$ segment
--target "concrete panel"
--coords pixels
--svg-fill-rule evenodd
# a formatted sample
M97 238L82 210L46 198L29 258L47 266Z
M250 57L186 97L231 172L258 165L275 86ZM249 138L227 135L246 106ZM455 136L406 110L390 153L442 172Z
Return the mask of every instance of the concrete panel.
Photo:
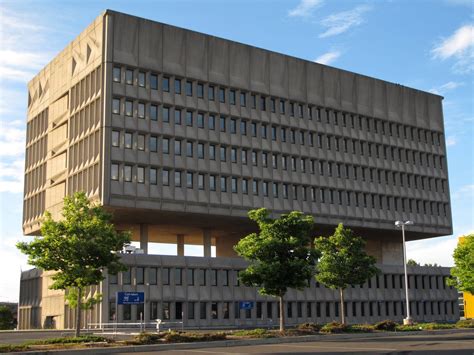
M229 62L229 46L228 42L222 39L215 37L208 37L208 47L209 69L209 81L214 82L220 84L227 85L229 81L228 78L229 74L229 70L228 66Z
M185 74L186 53L185 50L185 30L172 26L164 25L163 28L163 70L169 73L173 73L179 76L184 76Z
M429 96L427 100L429 101L427 105L428 109L427 115L429 119L428 125L430 129L440 131L444 130L443 120L444 121L443 117L442 104L442 98L435 96Z
M289 98L302 102L306 102L307 98L306 81L307 76L306 73L306 66L312 65L300 60L294 58L288 57L287 59L289 70L289 85L288 94Z
M191 78L195 78L200 80L207 81L208 79L208 59L207 40L207 36L199 33L193 32L186 32L186 75Z
M373 96L372 100L373 106L373 114L378 117L385 119L387 118L387 103L386 86L384 81L374 79L372 80L373 92Z
M415 91L416 113L416 124L422 127L426 127L428 124L429 119L427 109L428 111L428 107L426 95L419 91Z
M114 48L112 61L119 63L122 63L134 66L138 66L138 46L139 22L138 18L132 17L117 13L114 13L113 20L113 48Z
M345 71L341 71L340 75L341 95L341 109L348 111L353 111L356 109L355 104L357 99L356 84L355 85L356 79L355 80L356 74L349 72Z
M269 65L270 61L269 56L269 52L265 51L261 49L250 47L250 90L261 92L267 94L269 93L270 82L269 77Z
M307 65L307 77L306 81L307 91L307 98L308 102L314 104L323 106L325 102L324 97L323 74L323 70L324 66L316 63L312 63Z
M324 66L323 73L323 80L325 100L326 105L331 107L340 108L340 92L339 77L338 70L334 68Z
M287 57L283 56L283 55L271 52L269 55L270 61L270 94L275 96L288 97L288 64Z
M356 89L357 87L357 108L360 113L367 115L372 115L372 85L373 81L370 78L362 76L357 76L356 80L357 84Z
M163 27L161 24L151 21L141 21L139 25L139 43L138 56L139 66L153 70L162 71L163 55Z
M393 121L402 122L402 91L400 85L386 85L387 97L387 103L388 119Z
M250 84L249 80L250 76L250 47L237 43L231 42L229 44L229 55L230 65L229 69L230 73L230 86L234 87L238 87L246 90L250 90Z

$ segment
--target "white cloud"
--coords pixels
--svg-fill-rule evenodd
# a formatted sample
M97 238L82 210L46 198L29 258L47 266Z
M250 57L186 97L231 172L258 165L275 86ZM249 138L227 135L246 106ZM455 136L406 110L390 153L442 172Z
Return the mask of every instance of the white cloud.
M469 184L467 185L461 186L459 189L452 194L452 199L472 199L470 198L474 197L474 184Z
M313 10L320 6L323 2L323 0L301 0L299 4L293 9L288 12L289 17L307 17L311 15Z
M461 73L469 73L474 70L474 25L468 24L470 25L465 25L459 28L449 37L444 39L433 48L432 51L433 58L444 60L454 58L456 61L452 69L456 72Z
M0 192L23 193L24 168L25 135L24 123L18 120L16 121L0 121Z
M0 301L4 301L17 302L19 293L20 275L21 270L27 270L33 268L27 264L27 257L20 252L15 246L16 242L22 240L27 241L27 237L20 236L14 237L6 236L2 235L0 238L0 259L4 270L8 270L8 272L3 272L0 281L0 288L2 291L0 295Z
M455 89L464 85L464 83L462 82L458 82L450 81L446 83L437 87L435 87L429 90L431 92L438 95L443 94L447 92Z
M327 30L318 36L321 38L323 38L337 35L345 32L349 30L350 28L361 25L364 21L363 15L367 12L371 10L371 7L367 5L360 5L351 10L341 12L333 14L325 18L321 21L321 25L327 28Z
M331 63L341 56L341 52L339 51L331 51L326 53L325 53L320 56L314 60L314 61L318 63L327 65Z
M454 146L457 142L457 141L456 137L452 136L448 136L446 140L446 145L449 146Z
M457 238L453 235L448 237L441 237L407 242L407 259L413 259L421 264L433 264L435 263L442 266L453 266L454 263L452 255L454 250L457 245Z

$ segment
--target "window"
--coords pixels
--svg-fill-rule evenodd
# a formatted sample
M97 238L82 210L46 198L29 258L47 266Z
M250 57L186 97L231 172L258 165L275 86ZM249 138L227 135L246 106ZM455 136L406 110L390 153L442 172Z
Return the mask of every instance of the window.
M274 141L276 141L276 137L277 135L276 130L277 132L277 128L276 126L272 126L271 129L271 139Z
M216 149L215 145L211 145L213 144L209 145L209 159L211 160L215 160L215 147Z
M111 164L111 179L116 181L119 180L119 166L120 165L112 163L114 164Z
M122 284L127 285L131 284L131 269L129 268L127 268L127 270L122 272Z
M157 105L150 105L150 120L156 121L158 117L158 109Z
M186 95L189 96L193 96L193 86L191 81L187 81L186 84Z
M129 100L126 100L125 103L125 115L130 117L133 116L133 102Z
M124 181L129 182L133 181L132 180L132 166L128 165L125 165L124 168Z
M225 88L219 88L219 102L224 103L225 103Z
M242 164L246 165L247 163L247 151L244 149L242 149L241 154L241 160Z
M206 278L207 270L205 269L199 269L198 272L198 280L199 286L206 286Z
M202 143L198 143L198 157L199 159L203 159L204 157L204 144Z
M193 112L191 111L186 111L186 125L189 126L193 126Z
M162 172L162 184L165 186L169 186L169 171L165 169L163 169Z
M211 130L215 130L215 116L213 115L209 115L208 120L208 128Z
M230 133L232 134L236 134L237 126L237 122L235 118L232 118L230 122L231 123L230 126Z
M204 114L202 113L198 113L197 116L197 124L199 128L204 128Z
M131 305L129 304L124 304L123 306L122 304L123 310L123 320L131 320Z
M235 105L236 103L236 92L233 88L231 91L230 89L229 96L229 101L231 105Z
M260 99L260 107L261 111L266 111L266 98L265 96L261 96Z
M257 104L256 94L251 94L252 105L252 109L256 109L256 102Z
M240 131L241 135L246 135L247 133L247 122L243 120L241 120L240 125Z
M133 85L133 70L131 69L127 69L125 75L125 83L129 85Z
M210 175L209 178L209 189L212 191L216 191L216 176L212 175Z
M221 132L225 132L226 130L226 118L225 116L221 116L220 119L220 130Z
M188 302L187 311L187 318L190 319L194 319L195 317L194 309L195 307L195 302Z
M256 122L252 122L251 125L251 133L252 137L256 137L257 135L257 126Z
M285 102L284 100L280 100L280 113L283 114L285 113Z
M150 184L152 185L156 185L157 183L157 169L155 168L150 168L149 172Z
M187 172L186 177L186 184L187 188L193 188L193 173L191 172Z
M268 182L263 182L263 196L268 197Z
M179 109L175 109L174 112L174 121L175 125L180 125L181 123L181 110Z
M207 317L207 303L205 302L199 302L200 314L200 319L206 319Z
M174 84L175 94L181 94L181 80L179 79L175 79Z
M186 142L186 153L187 157L193 157L193 142L188 142L190 141Z
M132 133L129 132L125 132L124 145L124 147L128 149L132 149L133 145L133 137Z
M141 87L145 87L146 85L146 75L145 73L140 71L138 74L138 85Z
M179 171L175 171L174 174L174 181L175 187L181 187L181 172Z
M165 92L169 92L170 90L170 81L169 77L163 77L162 84L162 90Z
M231 161L232 163L236 163L237 161L237 148L231 148Z
M211 282L211 286L217 286L217 270L215 269L211 269L210 272Z
M204 94L204 85L202 83L198 83L197 86L197 97L199 98L203 98Z
M215 87L211 85L209 85L208 90L208 98L210 101L214 101L215 99Z
M145 150L145 136L141 134L140 134L138 135L137 136L137 149L142 151Z
M267 126L263 124L261 126L261 137L265 139L267 138Z
M258 181L256 180L252 180L252 191L254 195L258 195Z
M169 154L169 139L167 138L163 138L162 141L162 150L164 154Z
M162 305L162 318L166 320L169 320L170 318L170 302L163 302Z
M174 154L177 155L181 155L181 141L179 140L175 140L174 143Z
M142 267L136 267L136 284L139 285L143 285L144 283L144 268Z
M205 186L204 185L204 174L199 174L198 177L198 189L203 190L204 190Z
M231 182L231 189L232 193L237 193L237 179L236 177L232 177Z
M227 178L225 177L221 177L220 180L220 184L221 192L226 192L227 190Z
M246 94L245 92L241 92L240 95L240 105L243 107L247 106L246 105Z
M150 88L153 90L158 90L158 76L155 74L151 74L150 77Z
M112 108L112 113L115 114L120 114L120 99L115 98L113 99Z
M120 132L118 131L113 130L112 133L112 146L117 147L120 145Z
M163 106L163 122L169 122L170 117L169 112L170 111L169 107L167 107Z
M251 154L252 160L252 164L255 166L257 166L258 162L257 161L257 153L256 151L252 151Z
M271 112L274 112L272 113L276 112L276 105L275 98L271 98L270 100L271 106Z
M182 285L182 269L180 268L175 268L175 285Z
M246 179L242 179L242 193L244 194L248 194L248 180Z
M121 82L121 68L119 67L114 67L113 70L113 81L116 82Z

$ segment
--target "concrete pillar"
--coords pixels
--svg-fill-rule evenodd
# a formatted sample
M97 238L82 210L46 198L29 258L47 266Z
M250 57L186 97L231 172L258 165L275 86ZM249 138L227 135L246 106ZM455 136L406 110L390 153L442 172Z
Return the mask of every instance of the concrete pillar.
M177 237L177 255L180 256L184 256L184 235L182 234L178 234Z
M211 233L210 229L203 229L203 239L204 253L204 257L211 257Z
M146 224L140 224L140 249L142 249L144 253L144 254L148 254L148 225Z
M216 238L216 257L239 257L233 248L238 242L239 238L231 236L220 236Z

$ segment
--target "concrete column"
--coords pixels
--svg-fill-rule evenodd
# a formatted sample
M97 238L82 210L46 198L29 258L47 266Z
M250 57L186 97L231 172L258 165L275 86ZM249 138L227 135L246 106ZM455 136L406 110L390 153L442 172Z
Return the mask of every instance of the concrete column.
M210 229L203 229L203 239L204 253L204 257L211 257L211 233Z
M140 249L142 249L144 253L144 254L148 254L148 225L146 224L140 224Z
M180 256L184 256L184 235L182 234L178 234L177 237L177 255Z

